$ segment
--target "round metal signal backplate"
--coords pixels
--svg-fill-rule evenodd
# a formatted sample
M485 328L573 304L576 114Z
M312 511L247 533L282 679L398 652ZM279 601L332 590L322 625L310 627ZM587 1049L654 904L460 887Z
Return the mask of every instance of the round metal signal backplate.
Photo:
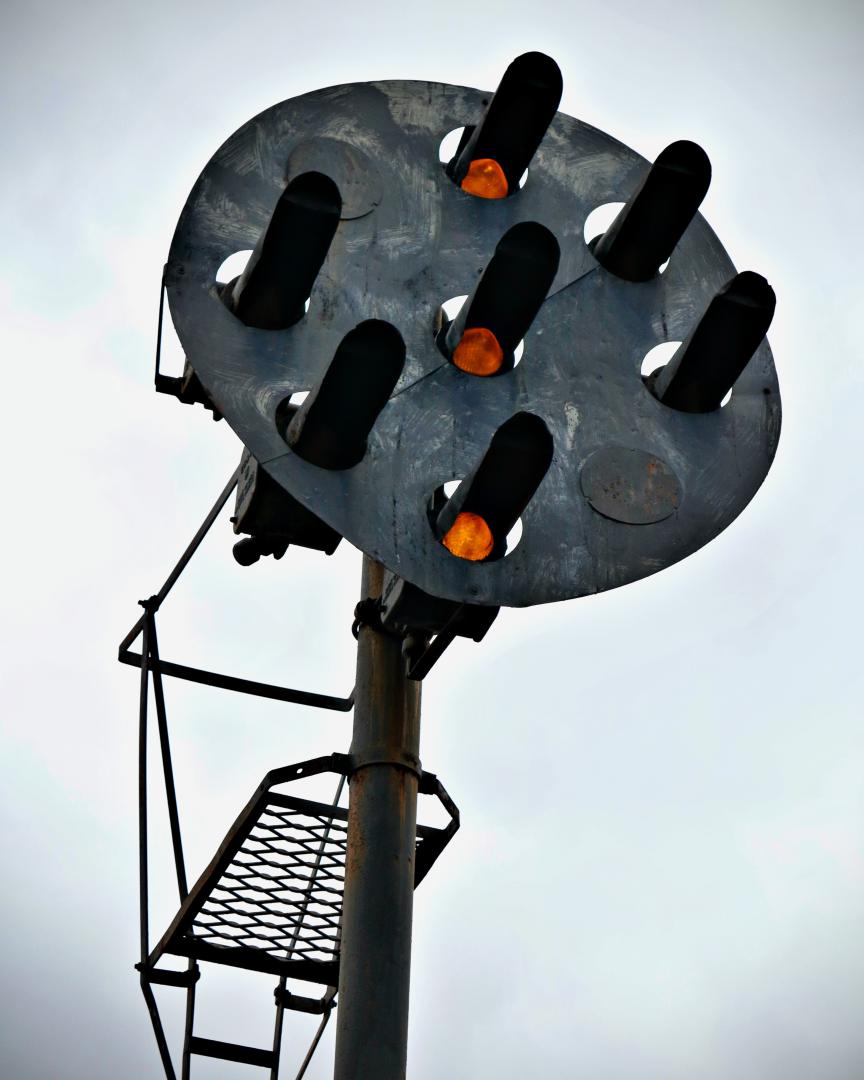
M759 489L776 451L781 412L777 380L767 342L756 351L725 406L706 415L673 411L654 398L641 377L641 362L653 345L685 339L716 292L734 275L734 267L710 227L697 214L663 273L639 285L618 279L597 265L582 235L587 215L598 206L626 200L645 172L645 159L604 133L558 112L532 162L523 188L504 200L485 200L464 193L446 176L438 154L442 139L453 129L478 122L491 95L476 90L434 83L397 81L337 86L283 102L245 124L215 153L188 198L172 242L166 280L171 313L185 353L213 401L250 451L283 487L358 547L404 578L435 595L466 602L523 606L603 591L642 578L690 555L729 525ZM216 272L229 254L254 247L287 180L309 168L329 174L344 193L344 212L303 320L284 332L248 328L231 314L217 293ZM520 221L539 221L554 232L562 249L559 273L524 342L524 356L512 372L487 379L465 374L444 359L434 340L440 304L470 292L504 232ZM404 374L375 424L364 461L345 472L328 472L294 456L276 429L276 409L285 398L317 384L345 333L371 317L397 326L408 347ZM497 427L520 409L541 415L555 439L553 463L522 518L522 541L498 562L470 563L449 554L432 532L427 506L437 488L474 470Z

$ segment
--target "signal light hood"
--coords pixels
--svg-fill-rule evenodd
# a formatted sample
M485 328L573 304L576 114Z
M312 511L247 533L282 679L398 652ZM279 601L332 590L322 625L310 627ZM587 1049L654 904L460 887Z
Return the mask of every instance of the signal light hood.
M556 238L546 227L536 222L522 222L510 228L500 240L473 293L465 303L456 318L443 333L443 351L457 367L476 375L494 375L511 370L514 364L514 351L529 329L543 303L557 271L560 253Z
M732 388L768 331L775 310L776 298L773 290L765 278L753 272L745 271L735 276L712 300L690 336L680 347L667 365L654 375L649 385L656 397L666 405L685 412L704 413L719 408L727 392Z
M389 398L402 371L406 353L404 341L396 328L382 320L368 320L359 324L343 338L322 380L300 407L287 428L285 439L296 455L315 465L330 470L340 470L353 467L361 461L366 451L368 437L377 418Z
M277 330L286 329L302 318L305 305L328 251L340 219L342 201L336 184L321 172L307 172L296 177L288 184L279 199L266 229L261 235L242 275L226 287L224 296L229 307L244 324L260 329Z
M711 177L710 161L702 148L690 141L683 140L671 144L663 150L609 228L596 243L594 255L604 268L617 276L633 282L647 281L657 273L660 267L671 255L707 192Z
M442 543L456 556L474 561L490 561L506 555L506 538L533 497L548 469L553 454L553 440L546 424L540 417L528 412L519 412L499 427L492 437L488 448L473 474L465 479L443 507L434 506L436 532ZM484 547L488 548L487 554L479 554Z
M456 155L447 166L447 173L455 182L470 192L486 198L500 198L517 191L521 176L528 167L558 108L563 86L561 72L554 60L541 52L529 52L518 57L508 66L486 111L479 123L466 131ZM497 168L505 182L503 192L499 182L488 183L488 173L495 171L486 165L487 176L480 190L475 190L475 179L471 176L472 165L475 173L484 172L479 163L488 161Z

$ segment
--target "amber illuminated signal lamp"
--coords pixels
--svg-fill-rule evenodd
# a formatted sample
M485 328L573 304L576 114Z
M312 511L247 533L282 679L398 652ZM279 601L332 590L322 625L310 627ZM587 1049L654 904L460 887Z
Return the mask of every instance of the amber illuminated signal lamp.
M556 237L539 222L524 221L512 226L500 240L473 293L465 302L453 322L446 326L438 342L443 352L457 368L472 375L487 376L505 374L515 365L515 351L532 325L551 286L558 268L560 252Z
M488 199L498 199L505 198L509 192L509 187L505 173L497 161L491 158L480 158L470 162L468 169L460 185L463 190L475 196Z
M435 531L442 545L453 555L472 562L493 561L507 553L507 537L533 497L551 463L553 450L552 437L543 419L529 412L519 412L503 423L493 434L487 449L474 471L462 481L447 501L433 506Z
M515 195L519 188L520 179L530 163L556 113L562 92L561 72L553 59L539 52L529 52L518 57L509 65L484 113L472 122L465 116L466 126L455 156L446 167L447 175L466 192L488 199L498 199Z
M504 360L504 352L494 333L490 330L482 327L471 327L465 330L460 341L453 353L452 363L461 370L474 375L487 376L496 374L502 367Z
M492 552L494 545L494 536L489 526L481 515L463 511L458 514L453 524L441 540L443 544L454 556L471 561L480 561L486 559Z

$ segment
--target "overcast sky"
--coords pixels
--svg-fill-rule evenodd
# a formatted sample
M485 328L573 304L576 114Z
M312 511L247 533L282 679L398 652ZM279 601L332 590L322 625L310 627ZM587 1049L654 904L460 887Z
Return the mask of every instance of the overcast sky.
M160 272L179 212L200 169L230 132L271 103L333 83L411 77L493 88L509 60L530 48L551 53L565 74L562 108L653 158L671 140L692 137L710 153L715 179L702 209L739 268L765 273L779 297L771 339L783 392L784 424L776 464L749 509L712 545L662 574L615 592L549 607L503 612L482 646L459 641L424 684L423 764L440 775L462 810L463 828L417 894L409 1062L411 1080L571 1080L850 1080L864 1075L864 863L862 857L861 483L861 322L862 12L856 2L581 2L291 5L263 3L12 3L4 9L0 74L5 111L0 306L6 393L6 576L4 613L3 954L3 1074L15 1080L157 1078L161 1070L137 980L136 673L115 663L116 645L179 554L239 459L240 445L227 427L152 391L152 358ZM344 543L332 559L299 550L244 570L232 562L230 525L222 520L163 612L159 633L164 656L254 678L346 694L354 677L350 618L358 589L360 557ZM267 768L348 747L351 719L172 683L168 700L191 875L198 874ZM207 972L200 986L198 1035L268 1045L273 979ZM302 1016L287 1026L284 1076L301 1060L315 1022ZM157 874L154 936L174 914L166 874ZM160 995L172 1038L178 1033L182 994L167 987ZM200 1062L195 1080L252 1075L248 1068ZM320 1080L332 1072L332 1031L308 1076ZM166 365L179 371L179 347L169 338Z

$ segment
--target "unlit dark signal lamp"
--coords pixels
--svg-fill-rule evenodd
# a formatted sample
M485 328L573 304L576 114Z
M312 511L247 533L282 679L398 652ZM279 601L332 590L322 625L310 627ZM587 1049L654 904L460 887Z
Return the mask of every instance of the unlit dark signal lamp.
M302 318L307 300L326 256L339 222L342 202L337 185L328 177L318 172L307 172L296 177L288 184L279 199L267 227L260 237L243 273L225 289L224 295L229 307L244 324L260 329L281 330L292 326Z
M380 320L366 320L345 335L319 385L311 391L288 425L284 438L295 453L310 463L326 469L339 470L353 467L361 461L366 451L368 438L376 419L388 400L403 369L406 351L402 336L391 324Z
M671 144L663 150L609 228L596 242L593 253L603 267L620 278L635 282L648 281L670 257L688 225L695 215L708 189L711 178L711 167L707 155L696 143L683 140Z
M765 278L753 272L745 271L737 275L715 296L690 336L679 348L668 364L651 378L649 384L656 397L671 408L693 413L705 413L718 408L739 377L769 329L775 309L776 298L773 290Z

